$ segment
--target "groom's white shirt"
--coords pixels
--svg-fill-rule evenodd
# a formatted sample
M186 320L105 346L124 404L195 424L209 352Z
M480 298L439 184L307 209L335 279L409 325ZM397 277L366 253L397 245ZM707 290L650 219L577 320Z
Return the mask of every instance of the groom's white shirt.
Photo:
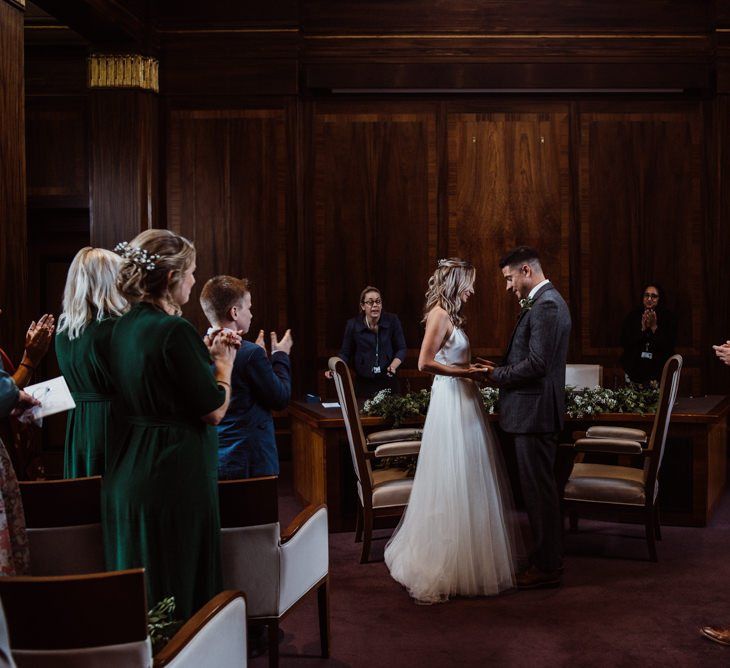
M528 299L532 299L538 291L539 290L545 285L549 283L550 283L549 279L545 279L539 283L535 286L533 287L528 296Z

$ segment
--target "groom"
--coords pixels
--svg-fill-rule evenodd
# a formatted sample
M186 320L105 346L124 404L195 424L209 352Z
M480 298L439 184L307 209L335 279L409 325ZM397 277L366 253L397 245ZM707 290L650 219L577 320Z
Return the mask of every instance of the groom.
M513 437L524 500L535 543L529 568L517 577L517 587L527 589L560 585L562 569L562 522L554 468L559 433L562 429L565 409L565 371L571 323L568 307L559 292L544 275L537 251L524 245L508 253L499 263L508 291L513 291L520 301L521 311L502 366L487 365L488 376L492 383L500 388L499 421L503 430Z

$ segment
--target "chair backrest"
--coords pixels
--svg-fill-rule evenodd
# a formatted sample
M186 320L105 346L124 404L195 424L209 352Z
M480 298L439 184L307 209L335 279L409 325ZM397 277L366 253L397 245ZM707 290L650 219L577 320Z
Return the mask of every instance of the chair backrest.
M101 518L101 476L85 478L47 481L21 481L19 485L24 508L31 560L31 573L35 576L68 575L105 571Z
M647 485L647 490L653 489L663 457L671 416L676 399L680 380L683 358L679 355L674 355L668 359L663 368L660 385L658 404L650 436L647 445L647 449L656 451L653 457L648 460L645 466L645 478ZM650 495L647 491L647 500Z
M277 477L271 476L260 478L220 481L218 486L221 521L221 554L224 588L244 591L247 597L248 613L251 617L277 616L279 604L278 594L280 573L279 556L280 527L278 520Z
M367 446L360 419L359 408L348 366L340 357L331 357L328 363L335 385L345 424L353 465L357 479L362 491L363 502L372 497L372 467L366 458Z
M0 577L0 596L5 612L13 655L18 666L79 666L102 665L106 667L148 665L151 658L151 650L147 630L146 595L143 568L125 571L56 577Z
M596 364L566 364L566 377L565 382L566 386L572 386L578 389L590 389L602 386L603 374L603 366Z

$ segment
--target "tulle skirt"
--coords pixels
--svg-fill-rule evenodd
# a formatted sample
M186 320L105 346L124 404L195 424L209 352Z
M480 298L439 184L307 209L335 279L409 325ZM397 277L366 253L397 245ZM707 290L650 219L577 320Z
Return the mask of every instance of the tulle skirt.
M471 380L437 375L433 383L429 408L425 423L416 473L408 507L399 526L385 549L385 561L393 578L405 586L416 602L424 604L442 602L453 596L474 596L495 595L514 586L517 563L523 552L508 480L494 432L486 420L478 388Z

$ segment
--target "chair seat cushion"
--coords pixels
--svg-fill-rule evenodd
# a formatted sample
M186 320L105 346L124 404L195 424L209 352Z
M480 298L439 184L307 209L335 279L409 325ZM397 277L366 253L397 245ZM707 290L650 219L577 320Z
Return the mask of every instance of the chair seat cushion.
M382 508L394 506L406 505L408 502L413 482L413 478L406 470L395 468L389 468L380 470L373 471L373 489L372 502L373 508Z
M647 439L647 435L645 431L639 429L611 426L594 426L587 429L586 436L590 438L626 439L646 443Z
M645 495L644 474L643 470L638 468L600 464L576 463L565 488L564 499L569 500L635 505L644 505L646 499Z
M399 428L374 432L366 436L366 441L369 446L374 446L386 443L401 441L420 440L422 435L422 430L414 428Z

